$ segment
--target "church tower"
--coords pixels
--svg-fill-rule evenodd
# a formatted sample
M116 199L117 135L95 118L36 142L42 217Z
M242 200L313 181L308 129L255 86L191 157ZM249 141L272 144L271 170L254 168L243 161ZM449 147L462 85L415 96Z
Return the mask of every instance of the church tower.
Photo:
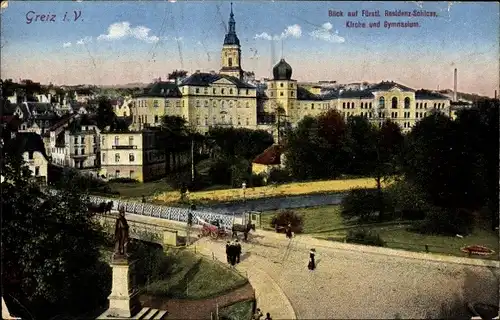
M235 24L234 16L231 2L231 10L230 15L228 32L225 36L224 42L222 50L222 67L220 70L220 74L222 74L235 77L241 80L243 77L243 72L241 68L241 51L240 42L236 34Z

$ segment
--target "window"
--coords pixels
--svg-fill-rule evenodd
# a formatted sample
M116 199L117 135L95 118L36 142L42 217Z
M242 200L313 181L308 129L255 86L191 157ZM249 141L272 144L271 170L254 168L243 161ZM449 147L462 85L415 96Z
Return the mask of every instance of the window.
M198 87L197 89L196 87L195 92L198 94L200 92Z
M199 108L200 106L200 102L198 99L196 102L196 107Z
M246 95L250 94L249 93L249 89L246 89Z
M119 145L119 137L117 136L115 136L114 140L114 144L117 145Z
M291 96L294 97L294 91L291 91Z
M436 104L435 102L433 108L436 109Z
M132 179L135 173L134 170L130 170L129 177L130 178Z
M385 108L385 101L384 97L380 97L379 100L379 107L380 109Z
M311 104L311 109L314 109L314 103Z
M350 102L347 102L347 109L348 109L352 108L350 106Z
M97 153L97 149L95 146L93 149L93 154L96 154Z
M364 109L364 104L365 103L361 102L361 107L360 105L361 109Z
M221 108L224 109L225 107L225 101L222 101L221 104Z
M78 155L78 150L76 147L74 150L74 154L77 155Z
M157 123L158 123L159 119L158 115L155 115L154 118L154 122Z
M405 109L409 109L410 107L410 98L408 97L407 96L404 100L404 107Z
M201 124L201 122L198 116L196 119L196 124L199 125Z
M115 154L115 162L119 162L120 160L120 154Z
M280 96L283 96L284 94L281 90L280 92Z
M249 118L246 119L246 124L247 126L251 124L250 123Z
M120 177L120 170L116 170L115 173L115 177L118 178Z
M39 176L40 174L40 168L41 167L37 166L35 168L35 176Z
M213 88L213 94L216 94L216 88Z
M129 136L129 145L133 145L134 143L134 137L133 136Z
M204 102L204 106L207 107L208 107L208 100L205 100Z
M344 109L346 108L346 104L344 101L342 107Z
M427 103L424 103L424 109L427 109Z
M74 137L74 144L78 144L78 137Z
M392 104L392 109L397 109L398 107L398 99L395 97L393 97L391 102Z
M228 58L228 66L231 67L232 67L232 58Z
M273 92L270 92L270 96L273 97L274 96Z
M208 88L205 87L204 90L204 94L208 94Z
M249 102L246 102L246 108L249 108Z
M129 162L134 162L135 161L135 157L134 154L129 154Z
M216 101L213 101L213 106L214 108L218 106L217 105Z
M280 87L283 87L283 83L280 83Z
M351 107L351 109L354 109L355 108L355 104L356 103L352 102Z
M154 100L153 102L154 108L158 108L159 105L158 100Z
M240 125L241 125L241 120L238 116L237 124Z
M81 143L84 144L85 142L85 138L83 135L81 138Z
M224 89L221 89L221 94L224 94Z
M81 154L84 155L85 155L85 150L83 147L81 150Z
M371 110L372 106L372 102L369 103L369 107Z
M209 125L208 124L208 117L205 117L205 126Z
M106 161L106 155L104 152L102 155L102 162L105 163Z
M233 89L230 89L230 94L233 94Z

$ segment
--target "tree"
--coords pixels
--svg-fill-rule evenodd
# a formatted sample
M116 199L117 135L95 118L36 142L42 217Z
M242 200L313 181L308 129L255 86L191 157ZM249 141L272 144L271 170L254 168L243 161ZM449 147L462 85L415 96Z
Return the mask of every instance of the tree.
M109 268L99 262L100 254L99 249L104 240L101 230L93 215L88 212L87 203L81 190L74 188L71 181L67 181L65 190L56 195L48 195L42 192L38 186L30 182L30 174L20 155L7 152L5 161L2 166L2 173L5 179L2 183L2 214L3 218L2 233L2 271L3 295L8 301L13 298L23 306L19 312L23 319L48 318L60 314L78 314L92 310L105 300L110 291L110 281L111 276Z
M192 134L185 119L179 116L170 116L166 115L161 118L160 131L161 129L161 137L160 142L166 153L166 171L170 172L172 166L177 168L177 163L176 161L178 153L188 150L190 146ZM173 163L169 162L172 158Z
M367 175L372 174L376 165L376 143L374 143L377 134L377 130L366 118L359 116L349 117L347 124L347 146L352 158L349 163L348 172L352 174Z
M100 97L98 100L97 117L97 127L101 130L105 129L108 126L112 126L115 122L116 118L116 114L114 113L113 108L111 102L108 98L104 97Z
M170 80L175 80L186 77L188 73L187 71L183 70L174 70L173 72L169 73L167 78Z
M387 119L382 125L375 137L376 154L374 171L377 187L377 191L379 198L379 220L383 220L385 217L385 207L382 189L382 182L389 179L398 173L398 165L404 142L404 138L401 132L399 125Z

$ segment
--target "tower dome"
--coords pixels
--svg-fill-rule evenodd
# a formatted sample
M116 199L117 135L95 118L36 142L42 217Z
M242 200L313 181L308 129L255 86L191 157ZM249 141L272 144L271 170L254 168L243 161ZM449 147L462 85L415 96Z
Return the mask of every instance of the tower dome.
M273 72L274 80L290 80L292 75L292 67L283 59L281 59L277 65L273 67Z

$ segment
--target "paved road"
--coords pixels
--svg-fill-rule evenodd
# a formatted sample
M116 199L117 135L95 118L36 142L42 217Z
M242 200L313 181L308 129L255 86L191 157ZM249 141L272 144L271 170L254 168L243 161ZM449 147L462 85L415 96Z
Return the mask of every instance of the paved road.
M318 206L340 204L341 201L344 195L342 194L337 193L333 194L324 194L312 195L292 196L271 198L255 199L250 199L243 202L232 203L203 206L198 207L201 210L208 210L220 213L241 213L249 211L265 211L292 208L298 208Z
M497 304L499 300L498 289L499 269L410 259L401 257L349 251L331 247L317 247L317 269L312 272L307 269L308 249L297 237L290 243L290 250L286 249L289 242L283 236L259 230L254 236L251 244L244 244L243 253L245 263L263 271L274 280L288 297L294 309L298 319L349 319L426 318L437 319L441 318L467 319L465 301L476 301ZM200 244L222 256L224 242L215 242L203 239ZM276 314L275 319L281 318Z

